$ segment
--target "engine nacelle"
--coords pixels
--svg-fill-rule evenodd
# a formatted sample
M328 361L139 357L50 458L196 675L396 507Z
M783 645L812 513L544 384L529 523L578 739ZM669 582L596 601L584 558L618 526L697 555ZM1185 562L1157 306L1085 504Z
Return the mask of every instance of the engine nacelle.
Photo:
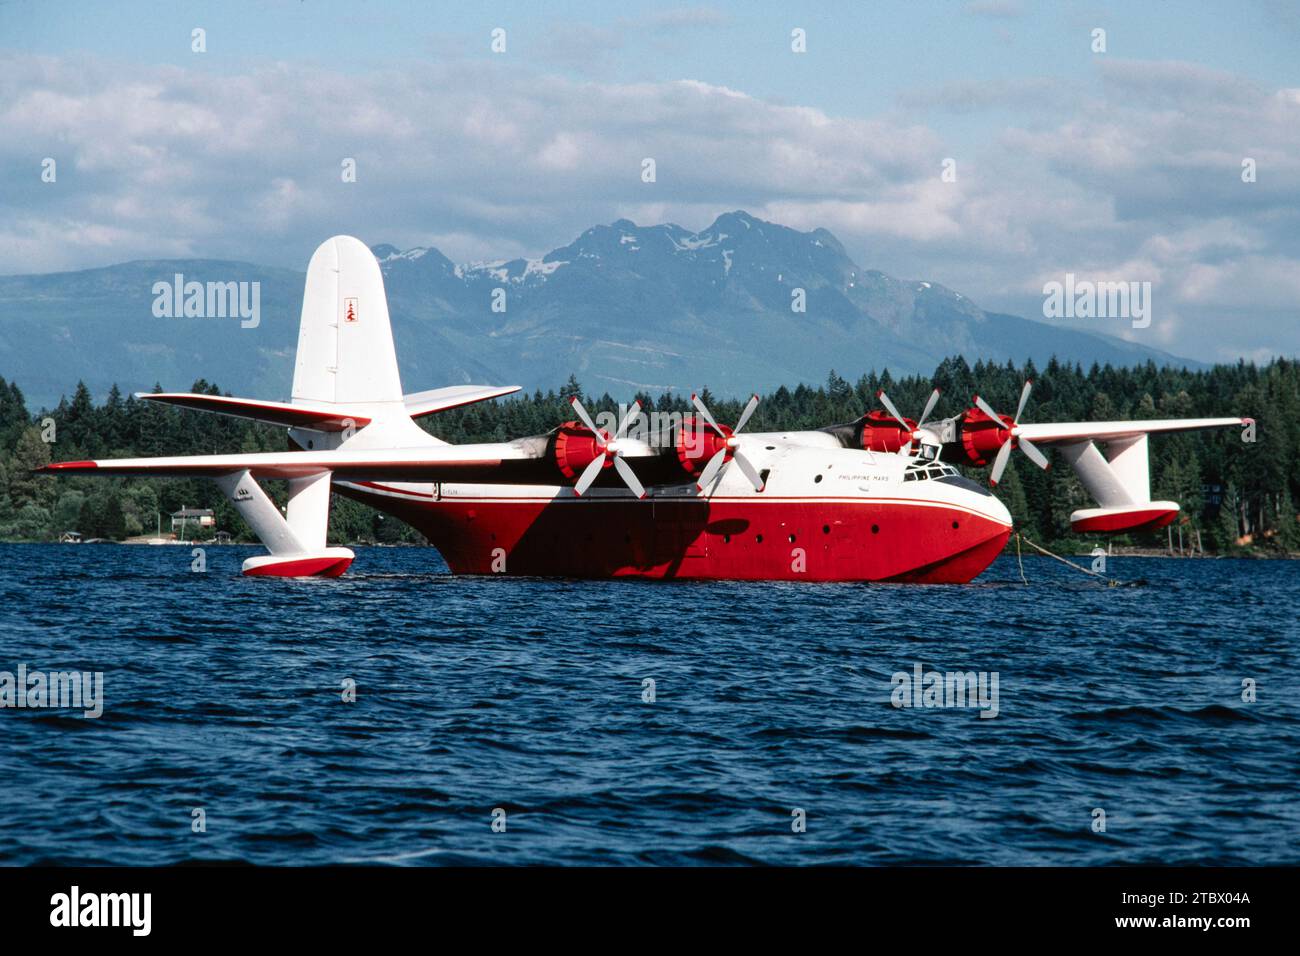
M709 460L718 452L726 449L726 438L733 434L732 428L725 425L718 425L724 435L720 435L696 416L685 416L680 427L675 430L673 442L674 453L681 468L691 477L698 477Z
M966 410L960 421L960 434L962 450L969 462L976 467L983 467L992 460L1005 442L1010 439L1013 421L1010 415L1000 415L1001 422L991 418L978 407L972 406Z
M576 421L567 421L560 426L554 440L554 461L561 472L568 480L576 479L591 462L603 454L596 436L590 429ZM608 459L604 462L606 468L612 467L612 460Z
M869 451L894 453L911 443L918 422L904 418L908 428L885 412L874 409L859 420L856 437L859 447Z

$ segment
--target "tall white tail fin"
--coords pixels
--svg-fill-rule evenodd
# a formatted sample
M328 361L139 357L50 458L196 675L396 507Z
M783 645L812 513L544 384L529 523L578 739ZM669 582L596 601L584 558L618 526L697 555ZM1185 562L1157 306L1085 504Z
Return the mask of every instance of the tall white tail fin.
M403 401L382 275L377 260L364 243L350 236L336 236L320 244L311 259L307 272L292 393L294 403L367 404Z
M359 239L338 235L319 245L310 262L306 277L293 382L291 403L187 393L137 393L141 399L288 426L292 439L308 450L342 447L428 447L442 443L414 423L414 418L516 392L519 386L456 385L403 396L382 275L377 259Z

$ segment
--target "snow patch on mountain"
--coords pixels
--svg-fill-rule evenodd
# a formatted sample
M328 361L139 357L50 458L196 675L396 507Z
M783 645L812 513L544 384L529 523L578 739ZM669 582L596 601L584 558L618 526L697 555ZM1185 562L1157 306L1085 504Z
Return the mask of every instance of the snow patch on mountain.
M723 240L729 237L724 233L717 236L711 236L706 232L687 236L679 239L669 237L678 251L693 251L718 245Z
M393 251L378 260L382 265L391 262L399 260L415 261L427 255L430 249L426 247L417 247L404 251Z
M522 281L530 275L537 275L543 277L547 277L563 266L569 263L564 260L557 260L547 261L543 259L529 259L523 274L517 281Z

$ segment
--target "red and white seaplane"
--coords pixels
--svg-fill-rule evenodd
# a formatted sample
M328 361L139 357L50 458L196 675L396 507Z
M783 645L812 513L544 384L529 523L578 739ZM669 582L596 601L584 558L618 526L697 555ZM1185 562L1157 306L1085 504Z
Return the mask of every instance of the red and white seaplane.
M355 559L351 550L326 544L331 490L352 497L413 525L438 549L454 573L564 576L966 583L982 572L1002 549L1013 527L1008 510L983 486L959 474L953 464L992 465L995 486L1015 448L1046 469L1045 448L1056 447L1100 506L1074 512L1071 526L1080 532L1119 532L1162 527L1179 513L1176 502L1150 500L1147 439L1150 433L1245 425L1250 419L1232 418L1041 424L1020 422L1031 390L1026 382L1015 417L998 413L979 397L962 415L929 422L939 392L932 393L920 421L903 417L883 393L884 411L816 431L741 433L759 399L752 398L733 427L718 423L698 398L692 398L697 414L649 429L635 403L616 425L598 426L575 398L574 417L548 434L489 444L448 445L417 426L416 418L518 391L517 387L456 386L412 394L402 393L381 272L373 253L357 239L340 235L317 248L307 273L291 402L285 403L194 394L139 394L142 399L286 426L294 450L266 453L59 462L42 469L52 474L207 476L216 482L270 553L244 561L244 575L338 577ZM290 497L283 513L269 498L258 479L287 479Z

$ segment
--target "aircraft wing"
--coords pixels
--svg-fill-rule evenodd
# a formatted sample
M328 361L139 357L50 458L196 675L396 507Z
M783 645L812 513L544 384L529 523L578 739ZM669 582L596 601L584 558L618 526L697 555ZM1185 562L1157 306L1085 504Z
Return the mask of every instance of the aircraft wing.
M1055 446L1072 468L1085 489L1098 503L1099 507L1075 510L1070 516L1071 528L1077 532L1118 533L1159 529L1175 520L1179 512L1179 504L1172 501L1152 501L1148 447L1148 436L1153 433L1168 433L1220 427L1238 427L1251 423L1250 418L1207 418L1116 422L1019 424L1013 427L1012 433L1030 457L1042 458L1039 464L1046 468L1046 459L1034 446ZM1004 444L994 465L996 476L1000 463L1005 463L1008 446ZM1106 443L1105 455L1097 449L1094 441Z
M544 458L545 441L524 440L519 442L395 449L303 451L54 462L35 471L44 474L129 475L195 477L218 477L248 471L254 478L285 479L330 473L338 480L384 480L542 483L545 476L554 484L553 464Z
M1091 440L1100 441L1109 441L1140 437L1145 434L1175 432L1244 425L1253 420L1248 418L1207 418L1197 419L1153 420L1071 423L1027 423L1016 425L1015 437L1027 439L1036 445L1067 444Z

